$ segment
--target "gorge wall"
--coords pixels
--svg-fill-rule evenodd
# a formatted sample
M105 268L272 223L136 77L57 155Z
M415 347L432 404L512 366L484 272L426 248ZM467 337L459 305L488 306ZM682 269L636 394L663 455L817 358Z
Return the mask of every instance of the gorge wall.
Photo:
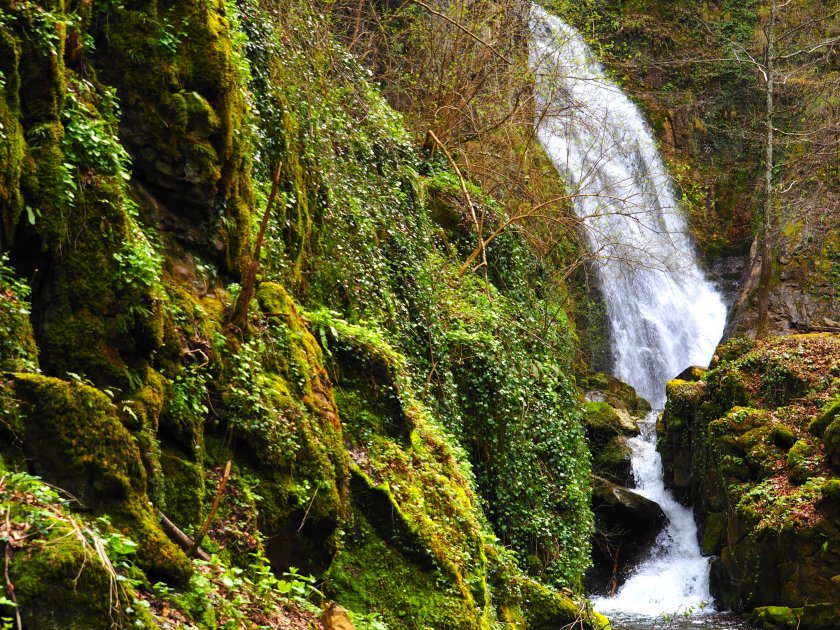
M423 153L365 71L339 42L338 27L305 2L131 1L5 2L0 10L0 335L3 535L8 576L3 585L2 616L37 628L182 627L220 628L319 624L321 602L343 603L358 628L408 627L487 628L505 624L538 629L580 621L589 627L604 624L577 596L590 557L590 465L573 378L574 331L563 310L567 290L514 225L486 247L486 274L458 272L476 242L458 175L441 154ZM505 221L504 208L470 183L488 231ZM254 241L264 212L272 212L257 261ZM209 528L195 559L183 537L200 537L203 523ZM254 286L245 271L260 262Z

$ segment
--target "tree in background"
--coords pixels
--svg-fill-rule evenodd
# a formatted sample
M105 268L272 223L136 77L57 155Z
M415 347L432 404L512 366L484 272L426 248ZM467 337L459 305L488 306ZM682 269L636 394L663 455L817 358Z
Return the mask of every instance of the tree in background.
M706 29L725 42L731 60L751 68L764 98L763 125L761 134L764 150L763 202L758 230L758 252L761 261L757 295L758 317L757 334L764 337L769 331L769 298L773 274L773 259L782 225L793 221L813 219L814 213L834 211L837 193L831 191L829 179L836 179L840 161L840 114L835 100L840 81L840 1L810 2L800 0L762 0L751 5L757 12L758 27L749 39L728 36L723 23L705 23Z

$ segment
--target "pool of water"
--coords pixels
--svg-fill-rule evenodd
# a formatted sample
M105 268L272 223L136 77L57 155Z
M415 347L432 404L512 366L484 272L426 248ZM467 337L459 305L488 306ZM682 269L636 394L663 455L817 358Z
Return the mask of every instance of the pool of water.
M629 614L615 613L608 614L613 630L744 630L750 627L740 616L733 613L720 613L692 614L687 617L685 615L679 614L670 619L661 617L657 618Z

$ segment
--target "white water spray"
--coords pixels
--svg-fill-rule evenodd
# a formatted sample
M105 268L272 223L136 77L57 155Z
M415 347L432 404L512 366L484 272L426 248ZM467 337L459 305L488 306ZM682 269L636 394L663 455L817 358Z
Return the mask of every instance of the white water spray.
M538 137L566 181L593 253L610 323L615 375L632 386L658 410L665 405L665 383L691 364L707 365L722 333L726 314L722 299L702 274L671 184L651 132L639 110L608 77L576 30L536 6L532 7L530 64L536 75ZM649 557L614 597L594 601L601 612L623 612L654 616L682 611L710 599L708 588L708 559L701 557L692 512L677 503L664 488L661 459L655 449L655 411L644 424L641 437L631 440L633 469L638 492L660 504L669 520Z

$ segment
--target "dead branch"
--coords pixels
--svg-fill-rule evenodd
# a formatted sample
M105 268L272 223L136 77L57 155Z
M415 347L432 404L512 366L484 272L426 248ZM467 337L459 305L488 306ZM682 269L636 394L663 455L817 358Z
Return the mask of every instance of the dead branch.
M228 460L210 511L193 544L187 551L188 555L195 553L199 546L201 541L206 534L214 518L224 491L231 473L232 461ZM279 168L278 173L279 176Z
M240 329L245 330L250 302L253 296L255 282L260 260L261 250L272 208L278 189L282 166L282 161L278 166L273 180L272 187L263 216L259 232L256 240L255 247L249 266L246 272L236 309L234 322Z
M167 517L159 509L157 513L163 528L173 541L185 551L192 549L196 543L178 527ZM195 547L194 553L200 560L208 561L211 559L209 555L199 547Z

